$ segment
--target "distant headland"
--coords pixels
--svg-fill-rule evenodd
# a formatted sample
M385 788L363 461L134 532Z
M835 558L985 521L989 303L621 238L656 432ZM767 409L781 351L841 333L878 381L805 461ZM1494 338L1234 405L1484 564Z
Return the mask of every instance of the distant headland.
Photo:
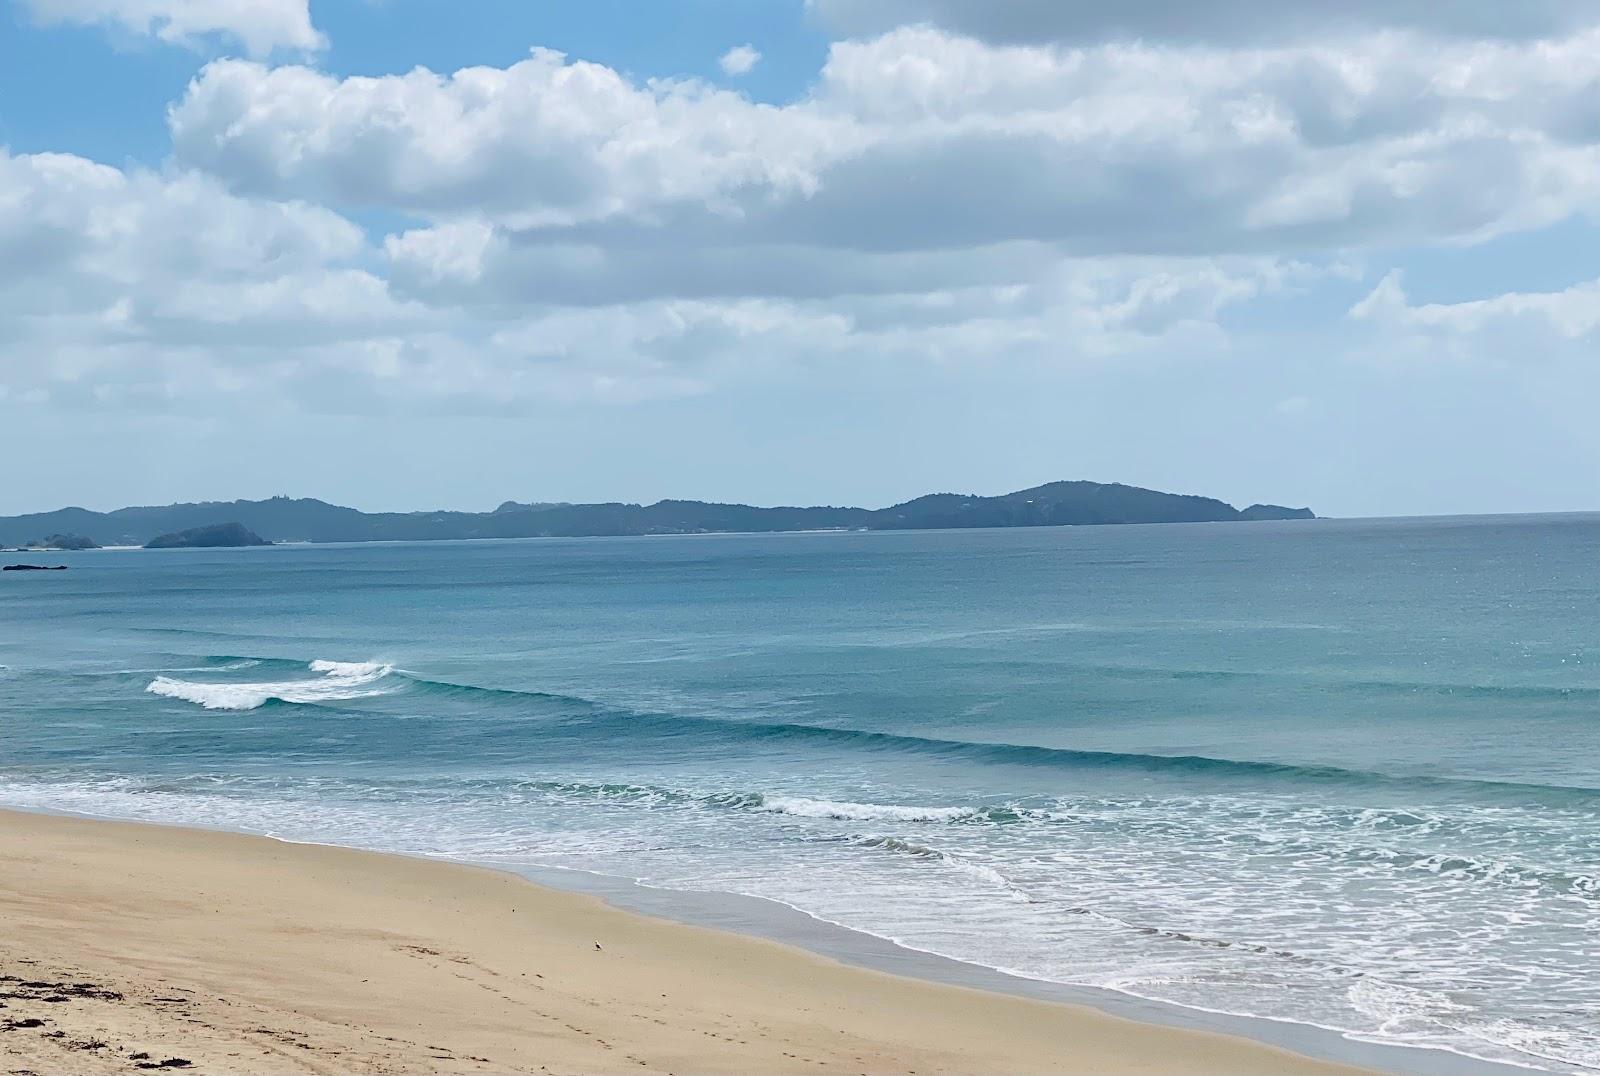
M24 545L35 535L72 536L93 545L235 545L280 542L344 542L838 530L895 530L1315 519L1310 509L1257 504L1241 510L1211 497L1175 494L1113 483L1063 480L999 496L935 493L882 509L847 507L762 507L669 499L646 505L623 503L582 504L508 501L489 513L451 512L367 513L313 499L279 497L258 501L209 502L152 507L131 507L104 513L77 508L0 519L0 545Z

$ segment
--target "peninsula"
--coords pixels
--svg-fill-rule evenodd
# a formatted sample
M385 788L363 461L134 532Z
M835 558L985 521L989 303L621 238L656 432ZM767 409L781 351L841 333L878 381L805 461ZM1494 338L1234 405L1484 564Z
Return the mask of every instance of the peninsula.
M833 530L888 530L1198 522L1239 522L1315 518L1309 509L1257 504L1241 510L1218 499L1089 481L1059 481L998 496L938 492L882 509L851 507L759 507L688 500L664 500L648 505L615 502L590 504L506 502L491 512L430 511L401 513L368 513L314 499L279 497L258 501L208 502L98 512L77 508L0 519L0 544L18 544L39 533L72 533L103 545L202 544L192 541L176 542L187 532L228 522L266 542L345 542Z

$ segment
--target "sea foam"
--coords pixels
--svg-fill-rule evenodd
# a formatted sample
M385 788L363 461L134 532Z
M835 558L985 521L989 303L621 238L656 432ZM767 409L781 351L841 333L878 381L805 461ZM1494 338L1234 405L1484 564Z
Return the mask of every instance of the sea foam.
M309 670L323 675L313 679L273 682L206 683L158 676L145 689L152 694L181 700L214 710L249 710L258 708L273 700L301 704L349 700L385 694L389 689L379 683L393 671L392 665L375 662L338 662L319 659L310 663Z
M843 802L792 796L762 796L759 809L768 812L820 819L868 821L881 820L908 822L946 822L975 816L978 812L971 808L961 807L927 807Z

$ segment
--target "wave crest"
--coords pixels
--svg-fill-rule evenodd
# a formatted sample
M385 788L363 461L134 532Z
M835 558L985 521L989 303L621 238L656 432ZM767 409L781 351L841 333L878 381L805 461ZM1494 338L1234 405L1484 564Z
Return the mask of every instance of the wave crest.
M386 694L390 689L379 683L393 672L393 665L376 662L340 662L318 659L309 664L310 671L322 674L319 678L276 682L208 683L158 676L145 688L148 693L192 703L206 709L239 711L256 709L270 701L303 704L350 700Z

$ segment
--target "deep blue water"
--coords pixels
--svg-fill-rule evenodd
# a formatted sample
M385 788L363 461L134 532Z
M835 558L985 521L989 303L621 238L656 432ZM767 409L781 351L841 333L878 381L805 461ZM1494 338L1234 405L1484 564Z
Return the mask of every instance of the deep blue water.
M500 864L577 867L673 888L754 894L927 951L1031 976L1573 1072L1600 1068L1600 517L1568 516L858 534L807 534L51 554L69 573L6 573L0 591L0 803L226 827Z

